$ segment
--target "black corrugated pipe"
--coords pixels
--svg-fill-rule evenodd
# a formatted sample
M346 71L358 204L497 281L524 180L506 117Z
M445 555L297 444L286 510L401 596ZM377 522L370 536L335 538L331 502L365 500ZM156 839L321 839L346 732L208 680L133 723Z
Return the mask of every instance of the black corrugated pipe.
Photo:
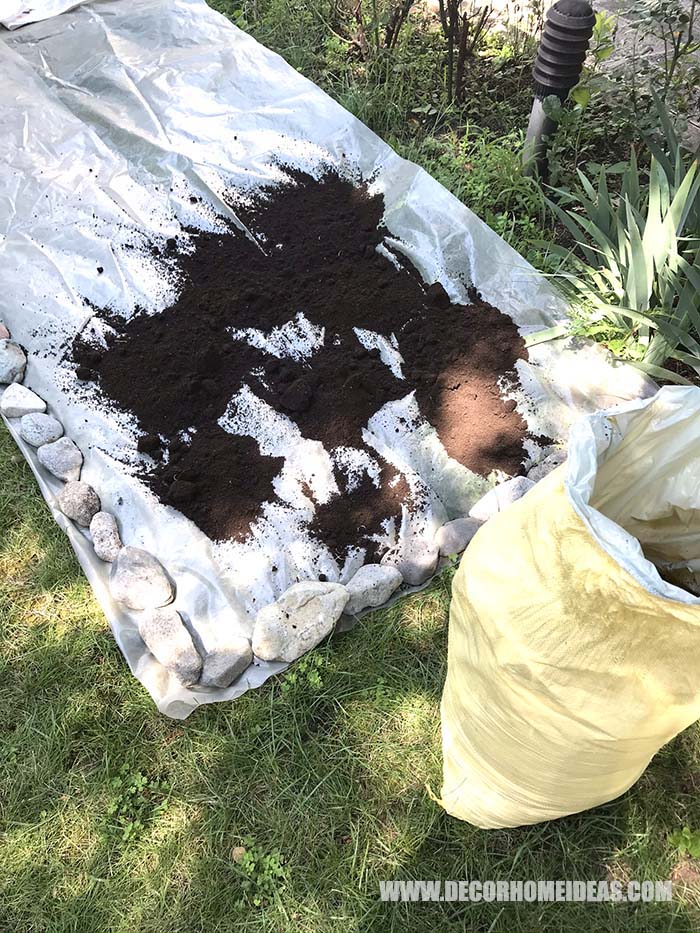
M537 173L542 177L546 175L548 142L556 130L556 123L545 114L542 103L545 97L555 94L563 104L569 92L579 81L595 21L595 14L589 0L559 0L548 11L537 55L533 66L534 98L523 154L523 165L525 174L530 175Z

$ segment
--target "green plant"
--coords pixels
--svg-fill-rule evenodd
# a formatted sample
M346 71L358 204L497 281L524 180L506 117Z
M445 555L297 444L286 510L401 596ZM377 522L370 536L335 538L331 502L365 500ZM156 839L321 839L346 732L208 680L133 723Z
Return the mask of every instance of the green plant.
M442 30L447 44L446 67L446 82L448 103L454 100L461 102L464 96L465 69L468 58L473 57L483 44L492 21L492 10L490 6L477 7L472 0L468 10L463 10L461 0L439 0L439 14Z
M295 662L293 666L284 674L280 682L280 689L283 694L291 693L298 688L308 689L312 692L318 692L323 686L322 672L328 665L324 656L318 652L314 654L307 654Z
M679 126L696 110L698 100L697 89L700 78L700 61L697 54L700 44L696 36L698 7L697 0L642 0L627 6L622 14L627 25L632 27L632 35L626 41L624 52L613 65L597 77L608 110L633 138L640 139L655 126L657 119L653 98L658 95L674 115Z
M613 53L617 26L617 18L606 12L598 12L596 14L587 62L584 67L579 83L572 88L568 96L578 110L579 114L583 112L587 106L593 93L605 86L605 80L601 72L602 63L608 59Z
M694 60L695 53L700 49L700 43L695 35L696 27L697 0L686 2L682 0L639 0L632 7L628 15L647 43L652 36L660 44L662 51L660 59L662 80L656 92L665 100L670 89L682 73L686 65L693 67L693 73L697 75L697 64Z
M4 739L0 739L0 768L5 768L9 771L15 767L18 761L20 750L17 746Z
M224 15L240 28L246 29L248 25L244 7L242 0L211 0L210 5L211 7Z
M678 851L681 856L687 855L693 858L700 858L700 831L690 829L687 825L683 829L675 832L669 836L669 843Z
M686 165L676 139L671 137L672 156L659 149L652 154L648 173L640 172L634 149L627 164L613 170L600 166L593 181L578 170L579 186L573 191L553 188L558 200L548 199L552 210L576 242L571 250L552 245L551 251L562 258L562 281L585 312L587 333L603 339L618 356L630 360L651 375L685 385L690 381L677 371L679 363L700 375L700 280L698 210L698 192L700 185L696 161ZM660 101L656 101L668 133L672 133L668 116ZM619 193L610 190L609 177L619 174Z
M543 106L546 113L557 125L557 133L550 146L549 161L550 176L553 183L560 184L569 176L569 166L578 167L581 158L582 142L588 148L609 141L612 122L618 119L609 103L601 100L610 87L610 79L601 66L613 54L618 18L606 12L597 12L589 52L579 82L570 90L567 100L568 106L564 105L555 94L544 99ZM603 103L603 107L589 107L592 103Z
M392 140L401 155L419 163L531 262L539 262L542 254L535 244L551 235L552 229L545 198L540 187L534 180L523 176L521 154L523 142L522 133L517 130L502 136L493 136L469 124L461 136L451 132L436 138L430 136L418 142L405 144Z
M658 126L645 135L645 143L648 149L662 166L668 178L673 180L676 188L684 164L688 159L688 151L682 145L672 123L666 106L656 94L652 91L652 97L659 119ZM689 230L697 234L700 229L700 199L694 199L688 206L687 226Z
M129 764L124 764L110 783L112 795L106 809L107 822L105 836L122 844L129 843L140 836L148 824L167 808L169 788L164 784L154 779L150 779L140 771L131 771Z
M542 30L544 19L544 5L543 0L528 0L524 2L520 0L506 0L505 4L500 6L499 17L503 22L503 27L501 55L506 55L512 58L529 57L534 57L538 37Z
M243 839L243 844L234 851L234 862L240 879L240 885L243 895L240 901L260 907L273 900L283 887L286 875L283 858L278 848L267 853L255 843L253 837L248 836Z

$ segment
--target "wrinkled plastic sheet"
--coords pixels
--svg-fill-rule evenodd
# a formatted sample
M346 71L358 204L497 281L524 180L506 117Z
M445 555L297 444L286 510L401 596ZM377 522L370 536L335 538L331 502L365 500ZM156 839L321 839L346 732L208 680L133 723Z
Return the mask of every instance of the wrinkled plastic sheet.
M177 584L176 609L211 640L232 632L251 635L256 609L278 597L292 582L317 575L319 558L329 579L345 582L360 565L355 557L340 568L299 530L282 508L244 544L216 545L178 512L161 504L125 468L136 456L134 419L84 407L64 356L73 336L91 323L90 303L129 316L138 305L156 313L169 305L175 293L144 250L125 247L181 235L183 227L215 228L218 216L237 221L224 195L230 188L249 189L279 179L281 162L320 175L326 165L361 173L386 200L387 247L409 256L428 282L440 280L454 300L466 300L466 285L472 281L487 300L512 317L524 336L549 328L566 319L566 307L548 282L470 211L421 169L397 156L382 140L286 63L198 0L106 0L77 7L39 22L0 32L0 103L3 131L0 137L0 316L30 356L25 383L42 396L85 455L82 478L98 490L104 508L117 514L124 543L153 552ZM594 345L562 339L534 345L528 362L519 363L519 385L503 385L504 395L515 399L532 432L563 440L574 417L652 392L654 386L634 369L616 365ZM228 689L185 688L148 654L138 634L135 616L110 599L107 566L94 556L88 535L66 520L55 506L60 484L38 466L34 451L19 439L15 423L7 425L34 471L44 497L69 538L129 664L164 713L182 719L200 704L237 697L286 666L257 661ZM448 458L433 429L396 438L394 427L401 408L379 412L368 426L373 448L412 479L430 484L430 504L416 529L407 515L398 533L432 535L443 522L464 514L495 478L484 480ZM309 450L282 450L291 474ZM45 16L68 4L55 0L46 3ZM42 15L39 2L24 19Z
M654 397L634 401L609 411L600 411L576 423L571 430L566 486L569 499L595 540L622 567L651 594L691 605L700 605L700 597L661 576L658 568L671 571L687 567L697 573L700 569L700 497L698 452L700 448L700 390L696 387L664 386Z

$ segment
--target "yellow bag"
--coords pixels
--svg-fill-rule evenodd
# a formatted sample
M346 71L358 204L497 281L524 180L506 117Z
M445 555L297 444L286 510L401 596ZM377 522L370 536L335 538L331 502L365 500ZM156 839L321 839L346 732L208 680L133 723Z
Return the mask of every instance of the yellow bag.
M448 672L442 700L443 774L442 804L449 813L483 828L515 826L561 817L606 802L625 792L639 777L656 751L700 716L700 599L664 580L645 554L670 571L700 558L700 388L665 387L651 399L585 418L571 429L568 462L535 486L526 496L486 523L468 546L454 580L449 633Z

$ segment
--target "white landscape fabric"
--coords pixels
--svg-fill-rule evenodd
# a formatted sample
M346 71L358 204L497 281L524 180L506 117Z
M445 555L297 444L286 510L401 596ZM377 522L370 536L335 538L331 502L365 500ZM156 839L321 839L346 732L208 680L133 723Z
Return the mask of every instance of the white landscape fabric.
M88 303L130 316L138 306L155 313L172 303L176 285L159 275L146 244L182 234L182 227L214 228L218 215L236 220L223 195L230 187L248 188L278 179L280 161L319 174L323 165L357 168L385 198L389 246L408 255L429 282L440 280L454 300L466 300L466 282L472 281L487 300L511 316L524 335L552 326L566 317L566 308L545 279L423 170L403 160L367 128L282 60L198 0L101 0L0 35L0 282L0 317L30 357L25 383L42 396L86 456L82 478L97 488L104 508L117 514L124 542L156 554L177 584L177 607L197 629L251 634L256 610L279 596L295 579L311 577L319 546L282 517L273 536L259 531L245 544L214 544L180 513L162 504L121 465L136 458L134 418L86 409L75 394L76 376L64 357L72 339L91 319ZM562 439L577 415L648 393L649 383L635 370L613 365L597 348L558 340L536 345L518 369L522 388L503 386L535 432ZM130 666L165 714L182 718L199 704L236 697L285 666L256 662L230 689L183 688L144 648L133 617L111 600L107 583L109 567L94 556L87 536L57 513L54 499L60 485L38 467L33 452L10 426L58 520L66 530ZM380 410L368 427L375 449L411 478L430 477L431 499L420 530L429 536L446 520L463 515L488 484L448 457L434 431L395 439L393 413ZM337 567L325 556L328 579L346 582L358 563ZM287 476L295 470L296 441L285 438L276 454L286 456ZM264 423L253 425L247 427L261 445L275 446ZM43 5L35 3L26 17L38 19ZM5 24L16 25L21 11L10 12ZM69 4L47 4L46 16ZM158 373L153 373L153 391L158 393Z
M35 0L0 0L0 23L10 29L14 29L33 22L55 16L67 10L78 6L82 0Z

